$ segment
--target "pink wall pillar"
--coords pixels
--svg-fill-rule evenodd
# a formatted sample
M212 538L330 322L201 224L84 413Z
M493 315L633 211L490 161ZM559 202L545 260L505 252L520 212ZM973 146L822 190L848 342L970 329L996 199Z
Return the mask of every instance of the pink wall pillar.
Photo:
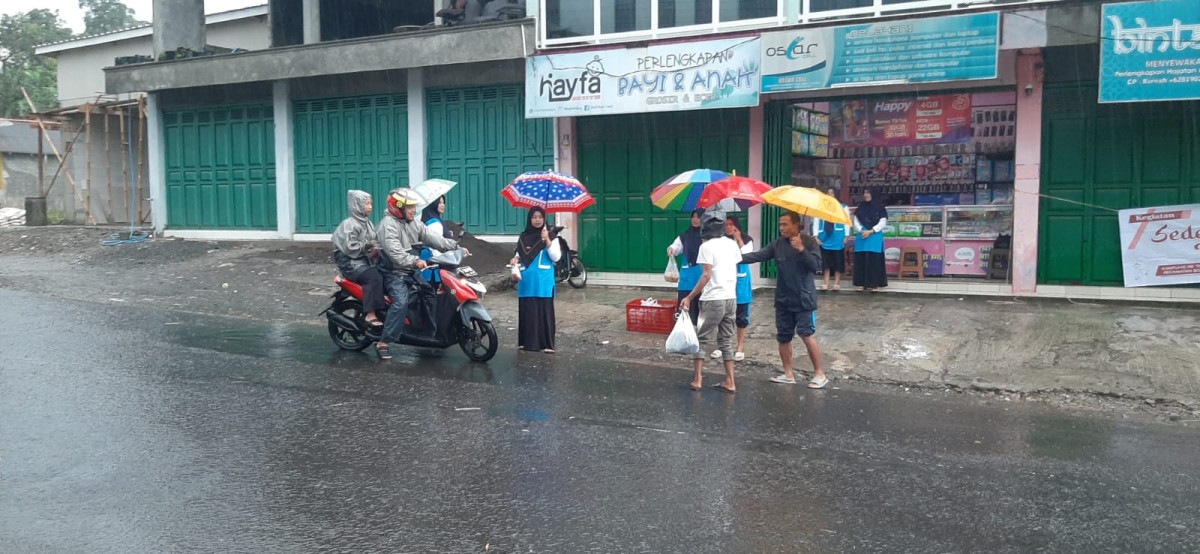
M1043 57L1040 49L1027 49L1020 52L1017 58L1017 113L1015 167L1014 221L1011 263L1014 294L1027 295L1036 293L1037 279L1040 192L1043 85Z
M578 168L576 152L575 118L556 118L554 122L555 134L555 171L578 177ZM568 228L563 234L573 248L578 248L578 226L579 218L574 214L560 213L555 215L555 223Z

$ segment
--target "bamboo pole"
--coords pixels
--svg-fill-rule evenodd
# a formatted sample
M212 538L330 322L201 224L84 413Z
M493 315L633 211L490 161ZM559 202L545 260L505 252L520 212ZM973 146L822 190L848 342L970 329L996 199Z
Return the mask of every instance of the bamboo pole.
M110 130L111 108L105 107L103 112L104 116L105 157L105 171L107 198L107 203L106 220L109 224L113 223L113 194L111 174L112 161L111 156L111 137Z
M145 97L140 97L138 101L138 165L136 179L140 182L145 166L145 139L146 131L145 127L147 123L146 112L146 102ZM143 200L146 195L141 192L147 183L142 183L143 186L138 187L138 222L139 226L145 223L146 217L143 210L145 209Z
M59 159L59 165L54 174L49 185L43 193L43 196L49 195L56 183L58 177L65 167L65 162L73 151L73 147L79 136L83 131L85 127L80 126L70 140L66 144L64 152ZM77 194L78 199L83 203L83 198Z
M122 172L122 186L124 186L126 191L122 193L122 197L123 201L127 201L125 213L128 215L133 206L131 200L128 200L128 196L132 194L132 189L129 185L128 172L129 173L127 151L128 153L128 145L125 126L125 112L124 108L117 108L120 139L120 152ZM133 224L133 217L131 213L129 223Z
M86 131L85 141L86 147L86 181L88 187L85 208L87 219L94 220L91 209L92 197L92 190L94 186L91 169L92 157L91 128L91 112L94 106L92 103L84 104L84 109L85 115L84 120L84 124Z

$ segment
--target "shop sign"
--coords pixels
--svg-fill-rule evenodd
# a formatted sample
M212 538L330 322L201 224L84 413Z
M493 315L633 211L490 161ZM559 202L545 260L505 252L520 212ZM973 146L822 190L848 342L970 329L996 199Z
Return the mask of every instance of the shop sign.
M978 241L960 240L945 242L943 274L950 275L974 275L979 276L986 275L991 251L993 247L993 241Z
M1200 99L1200 7L1195 0L1156 0L1103 5L1102 15L1099 101L1103 103L1166 100Z
M758 106L761 74L759 38L755 37L674 44L636 48L535 56L527 60L526 81L526 118L563 117L626 113L636 113Z
M999 13L985 13L957 16L766 33L761 36L763 66L762 89L763 93L823 89L832 87L908 83L921 83L996 78L999 43Z
M837 101L829 103L833 116L830 142L833 147L853 147L872 146L881 147L929 144L950 144L971 142L972 95L967 94L945 95Z
M1119 222L1125 287L1200 283L1200 204L1119 210Z

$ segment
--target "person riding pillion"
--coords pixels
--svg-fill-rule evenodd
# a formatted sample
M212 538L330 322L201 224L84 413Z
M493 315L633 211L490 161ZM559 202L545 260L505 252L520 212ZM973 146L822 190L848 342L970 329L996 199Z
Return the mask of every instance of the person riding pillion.
M387 315L381 338L375 348L382 359L390 359L389 345L398 341L405 331L410 286L415 286L414 271L426 269L427 265L413 249L419 243L443 251L458 250L458 242L433 232L417 218L417 206L424 202L420 195L408 188L399 188L388 194L387 201L387 214L378 226L377 241L386 259L381 268L385 273L385 285L392 303Z

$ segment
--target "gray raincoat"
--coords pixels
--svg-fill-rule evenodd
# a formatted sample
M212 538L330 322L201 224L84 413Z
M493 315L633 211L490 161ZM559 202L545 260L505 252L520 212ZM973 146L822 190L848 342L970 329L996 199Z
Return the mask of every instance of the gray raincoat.
M377 231L366 215L366 205L371 196L367 193L359 190L349 190L347 196L350 216L339 225L331 237L335 248L334 257L340 271L352 280L356 273L371 266L370 252Z
M411 274L420 256L413 254L413 248L417 243L442 251L449 251L458 249L457 242L432 232L423 222L402 220L389 214L383 218L377 232L377 239L381 249L391 262L391 272L401 274Z

